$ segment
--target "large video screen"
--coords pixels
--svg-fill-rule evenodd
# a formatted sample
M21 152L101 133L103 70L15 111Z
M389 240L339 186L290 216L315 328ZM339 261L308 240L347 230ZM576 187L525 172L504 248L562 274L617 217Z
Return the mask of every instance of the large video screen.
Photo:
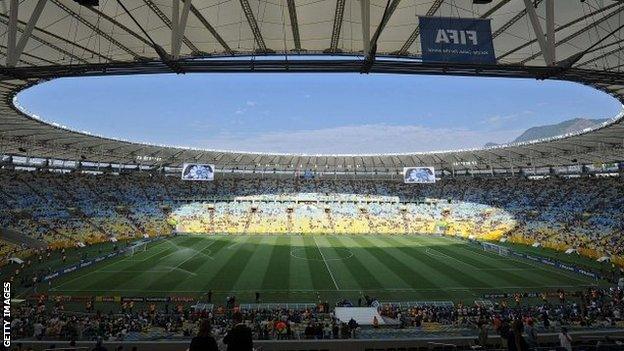
M214 165L210 164L196 164L184 163L182 170L182 180L199 181L214 181Z
M404 179L404 183L424 183L428 184L431 183L435 183L436 180L434 167L405 167L403 170Z

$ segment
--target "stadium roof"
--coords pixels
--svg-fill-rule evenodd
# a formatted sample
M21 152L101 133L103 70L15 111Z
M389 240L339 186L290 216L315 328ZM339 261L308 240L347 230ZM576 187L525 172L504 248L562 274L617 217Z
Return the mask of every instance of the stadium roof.
M597 129L546 140L474 150L378 155L296 155L189 149L145 144L100 137L51 124L31 115L14 105L15 93L39 82L59 77L151 73L234 72L330 72L435 74L568 80L592 86L623 100L624 91L623 52L624 5L621 1L601 0L496 0L486 4L475 4L469 0L118 0L101 0L98 7L86 7L73 0L8 0L0 3L0 24L2 28L0 82L0 153L60 159L70 159L120 163L174 166L190 161L214 163L222 167L290 169L294 168L348 170L396 169L404 166L429 165L450 169L520 168L623 161L624 121L618 117ZM491 19L497 65L425 63L420 60L418 21L420 15Z

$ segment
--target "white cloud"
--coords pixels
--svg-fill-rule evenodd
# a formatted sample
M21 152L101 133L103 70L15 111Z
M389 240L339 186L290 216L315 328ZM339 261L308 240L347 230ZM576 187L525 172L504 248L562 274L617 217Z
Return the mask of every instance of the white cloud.
M250 107L253 107L257 105L257 102L255 101L246 101L246 105Z
M310 153L378 153L401 152L416 152L481 147L487 142L504 143L512 140L523 131L521 130L477 131L463 129L441 128L430 128L417 125L404 126L381 124L368 124L309 130L287 131L279 131L260 134L218 134L210 139L197 140L194 146L207 148L265 152Z

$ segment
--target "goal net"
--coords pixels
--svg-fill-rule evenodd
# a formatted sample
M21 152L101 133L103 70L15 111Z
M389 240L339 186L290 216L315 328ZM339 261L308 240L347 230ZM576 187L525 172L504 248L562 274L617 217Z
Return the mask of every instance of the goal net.
M147 243L145 242L140 242L130 246L126 249L125 254L127 256L132 256L136 254L137 253L142 252L147 250Z
M503 246L498 245L486 242L481 242L481 245L484 251L493 252L498 254L502 256L509 256L509 249Z

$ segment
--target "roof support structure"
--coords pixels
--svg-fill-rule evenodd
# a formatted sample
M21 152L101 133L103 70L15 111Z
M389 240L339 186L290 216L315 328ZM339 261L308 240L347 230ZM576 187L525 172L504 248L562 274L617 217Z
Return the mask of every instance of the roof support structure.
M143 0L144 2L170 29L172 29L172 22L160 9L152 0ZM195 54L199 54L200 50L187 38L183 35L181 40L182 40L187 47Z
M402 46L396 54L400 56L404 56L408 54L409 49L419 36L420 32L418 24L407 40ZM438 10L441 6L444 0L434 0L431 6L427 12L425 16L433 16Z
M172 0L172 5L171 28L171 53L172 59L176 60L176 49L179 45L178 44L178 34L179 30L178 28L180 20L179 13L179 0Z
M17 27L19 4L19 0L10 0L9 17L8 25L7 50L7 67L13 59L15 52L16 48L17 36Z
M20 62L30 66L36 66L36 64L23 58L18 59L18 61L19 62ZM8 56L6 52L2 50L0 50L0 55L5 56L3 57L8 58ZM1 49L7 48L4 46L0 46Z
M387 4L384 10L382 18L372 37L369 42L368 49L364 51L365 55L365 62L362 68L362 73L368 73L374 62L376 58L377 48L377 43L381 34L391 17L394 12L398 6L401 0L388 0ZM369 22L368 30L370 27L370 22ZM370 17L370 11L368 16Z
M589 30L598 26L605 21L619 14L624 10L624 6L620 6L620 7L600 18L571 34L562 39L554 44L555 47L568 42L573 39L581 35L585 34ZM530 56L521 61L522 65L523 64L532 60L539 56L540 52ZM598 38L599 41L606 38Z
M267 49L259 27L252 10L248 0L239 0L244 13L254 37L255 42L257 46L256 52L266 53Z
M598 14L609 10L614 7L623 5L618 3L614 3L607 6L600 8L595 11L586 14L567 23L562 25L555 28L555 32L558 32L582 22L587 21L587 19L592 18ZM529 46L537 42L537 39L532 40L528 41L517 47L498 56L498 59L501 59Z
M301 51L301 44L299 31L297 15L295 1L293 0L287 0L287 4L288 8L291 27L295 49L297 51Z
M25 28L22 33L19 40L15 45L12 51L7 49L7 59L6 66L10 67L14 67L19 60L22 53L44 8L47 0L38 0L38 1ZM16 36L16 27L13 33L9 32L13 35ZM12 40L15 41L16 37L12 37ZM15 26L17 26L17 21L15 21Z
M171 51L171 55L174 60L179 58L182 43L182 39L184 36L185 31L189 12L192 0L172 0L172 28ZM179 6L180 1L184 1L184 6L180 15Z
M49 0L53 3L74 18L100 36L130 55L135 59L139 58L139 55L118 41L110 35L106 33L96 26L88 21L82 16L72 10L60 1L58 0Z
M480 18L488 18L497 11L505 5L511 1L512 0L502 0L480 16Z
M548 49L548 62L553 67L556 63L556 59L555 32L555 19L554 21L555 13L555 4L554 0L546 0L546 41Z
M497 37L504 32L514 24L526 15L527 11L526 8L525 8L496 30L492 35L492 39L496 38ZM543 0L535 0L534 2L534 6L538 6L541 2Z
M337 0L336 5L333 24L332 29L332 34L330 42L330 47L326 52L334 53L338 51L338 46L344 14L345 4L345 0Z
M210 23L206 19L201 13L195 6L191 4L190 10L193 14L206 28L219 43L227 54L232 55L234 54L233 50L229 46Z
M149 47L153 47L152 43L147 39L142 36L121 23L114 18L101 11L95 7L87 6L83 8L91 11L98 16L105 19L134 37Z
M624 49L623 47L618 47L616 48L611 50L607 52L589 60L582 62L577 65L579 67L585 66L603 59L610 56L618 53ZM610 67L605 67L602 69L609 71L613 71L621 68L624 64L618 64L618 65ZM624 42L624 39L620 39L622 40L618 40L616 45L621 43Z
M551 55L547 41L542 28L541 24L531 0L523 0L525 5L526 10L530 20L534 33L538 42L545 61L546 65L551 66L554 64L550 61Z
M30 38L31 37L42 44L47 46L63 54L64 55L82 63L89 63L86 60L64 49L53 43L34 34L31 34ZM58 40L76 47L108 61L112 61L113 60L96 52L71 41L63 38L55 34L40 28L37 28L37 30ZM0 23L8 24L9 20L5 14L0 13ZM26 24L18 20L18 24L26 25ZM23 32L23 29L17 27L17 30Z
M401 0L389 0L389 1L384 11L383 16L371 39L370 45L370 49L368 54L374 56L378 40L394 12L397 8Z
M363 51L366 56L370 51L370 0L360 0L361 15L362 33L362 37Z

